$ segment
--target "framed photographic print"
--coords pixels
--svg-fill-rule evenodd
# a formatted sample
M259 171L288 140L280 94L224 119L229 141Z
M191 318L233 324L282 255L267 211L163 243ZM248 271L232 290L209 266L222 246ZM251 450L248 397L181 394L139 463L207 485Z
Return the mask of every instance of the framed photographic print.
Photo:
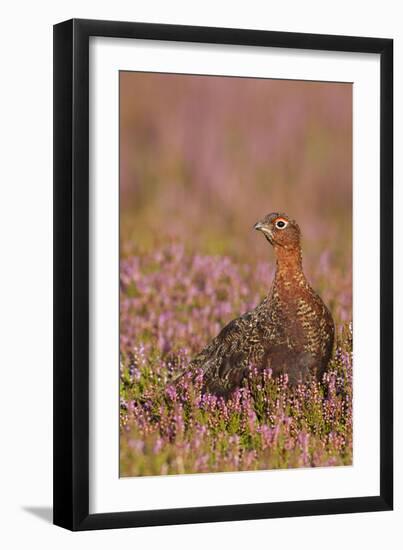
M391 39L351 37L72 19L54 26L54 523L68 529L79 530L388 510L393 507L393 384L392 345L393 341L392 274L393 226L392 165L393 43Z

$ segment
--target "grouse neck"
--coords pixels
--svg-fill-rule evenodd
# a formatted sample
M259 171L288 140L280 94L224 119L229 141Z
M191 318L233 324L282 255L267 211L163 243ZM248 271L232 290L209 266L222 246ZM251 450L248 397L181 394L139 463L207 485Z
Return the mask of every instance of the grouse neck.
M275 277L277 281L283 280L285 281L297 278L303 277L301 248L296 248L288 249L284 247L275 246L276 260L276 273Z

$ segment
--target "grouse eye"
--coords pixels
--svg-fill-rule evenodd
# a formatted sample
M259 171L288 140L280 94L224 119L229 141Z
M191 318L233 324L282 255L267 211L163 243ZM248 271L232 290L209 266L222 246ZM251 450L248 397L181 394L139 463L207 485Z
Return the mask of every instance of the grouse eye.
M275 223L276 228L280 229L284 229L287 225L289 223L283 220L277 220Z

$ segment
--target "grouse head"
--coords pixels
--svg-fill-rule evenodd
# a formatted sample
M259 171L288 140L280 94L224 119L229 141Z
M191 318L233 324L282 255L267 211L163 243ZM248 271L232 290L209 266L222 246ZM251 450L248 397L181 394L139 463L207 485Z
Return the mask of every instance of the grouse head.
M275 249L284 249L290 252L294 250L299 252L300 248L300 229L297 223L285 214L274 212L269 214L268 214L254 225L254 229L262 231L266 238Z

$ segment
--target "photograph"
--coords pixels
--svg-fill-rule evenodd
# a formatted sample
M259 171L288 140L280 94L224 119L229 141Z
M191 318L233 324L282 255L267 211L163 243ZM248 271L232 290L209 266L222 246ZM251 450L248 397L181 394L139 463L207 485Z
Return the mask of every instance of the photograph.
M300 468L347 467L353 464L352 162L353 83L339 82L119 71L119 203L120 234L119 289L120 348L119 375L119 477L156 476Z
M72 0L29 2L4 3L1 124L5 136L2 161L2 300L2 465L0 546L6 550L108 550L112 547L151 550L244 550L254 546L297 550L396 550L403 535L403 477L393 466L403 463L403 370L395 365L403 352L403 272L403 185L403 154L403 112L395 100L403 95L403 48L402 2L339 1L330 11L314 0L272 3L203 1L98 2Z

